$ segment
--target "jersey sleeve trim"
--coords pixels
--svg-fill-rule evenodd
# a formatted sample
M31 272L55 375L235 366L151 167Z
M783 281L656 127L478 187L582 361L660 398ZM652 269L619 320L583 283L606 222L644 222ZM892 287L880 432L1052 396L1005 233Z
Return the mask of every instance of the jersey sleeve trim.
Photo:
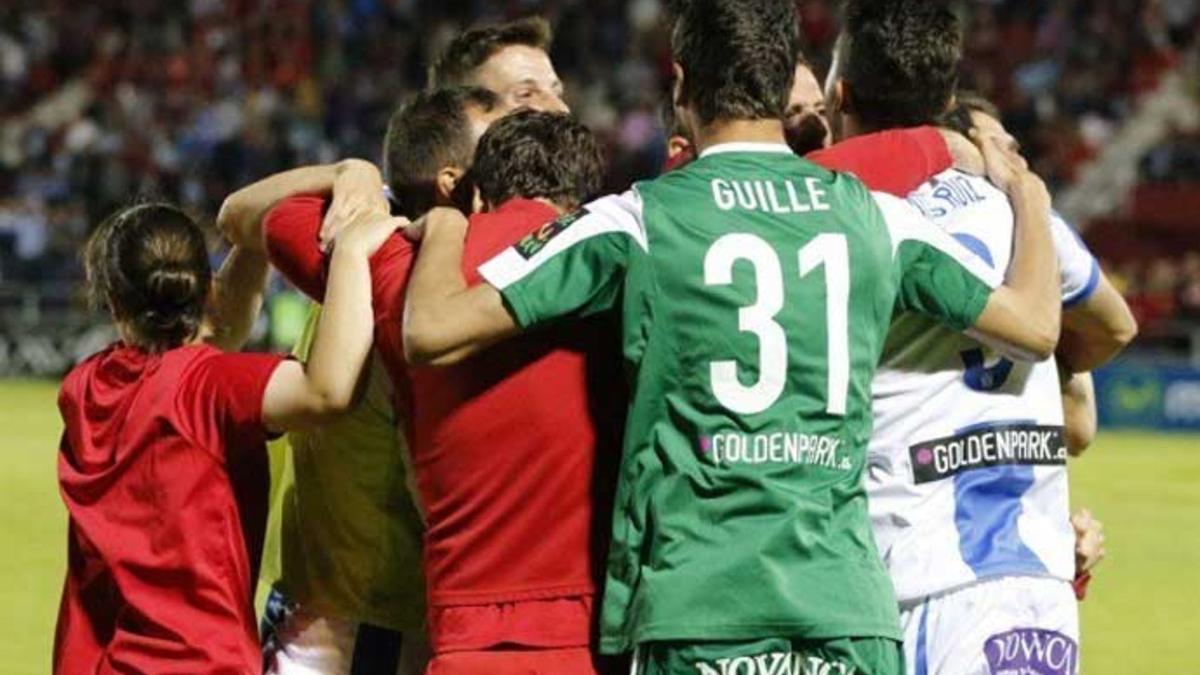
M884 192L872 191L872 195L883 214L892 245L893 259L898 253L901 245L906 241L917 241L929 246L954 259L973 275L993 289L1003 284L1003 278L1000 272L993 269L975 254L957 242L948 234L926 219L911 205L905 201Z
M1084 302L1092 296L1098 287L1101 275L1101 270L1099 264L1093 259L1091 265L1091 271L1087 282L1083 287L1063 298L1062 306L1068 309L1076 306Z
M648 250L648 243L641 216L642 202L635 189L621 195L612 195L595 200L576 212L554 221L559 227L548 226L550 234L544 246L530 256L521 243L507 249L478 267L479 275L492 286L502 291L524 278L565 250L593 237L609 234L626 234L644 250ZM511 305L519 303L505 294ZM516 314L519 308L511 306Z

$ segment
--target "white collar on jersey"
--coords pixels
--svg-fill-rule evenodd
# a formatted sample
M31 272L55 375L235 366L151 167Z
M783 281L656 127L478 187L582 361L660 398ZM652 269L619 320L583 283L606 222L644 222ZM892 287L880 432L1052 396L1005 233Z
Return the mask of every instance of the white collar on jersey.
M713 154L736 152L777 153L786 153L790 154L793 152L787 144L783 143L759 142L728 142L721 143L708 147L701 152L700 157L704 157Z

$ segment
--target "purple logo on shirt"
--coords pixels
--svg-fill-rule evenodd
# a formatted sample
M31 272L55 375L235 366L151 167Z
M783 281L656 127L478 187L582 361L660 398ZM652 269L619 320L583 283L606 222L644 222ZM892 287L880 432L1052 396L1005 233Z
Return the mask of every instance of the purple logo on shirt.
M984 650L992 675L1076 675L1078 661L1078 645L1072 638L1057 631L1031 628L1019 628L1011 631L994 635L985 640Z

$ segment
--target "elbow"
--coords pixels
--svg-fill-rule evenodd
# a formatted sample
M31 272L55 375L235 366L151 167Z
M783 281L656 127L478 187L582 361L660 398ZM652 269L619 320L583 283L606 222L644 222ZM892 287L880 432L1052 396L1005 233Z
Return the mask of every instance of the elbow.
M1048 317L1042 321L1032 321L1027 324L1024 332L1023 341L1019 346L1026 354L1030 360L1038 362L1051 358L1055 353L1059 342L1061 326L1059 317L1056 313L1053 317Z
M1084 425L1080 424L1068 424L1064 430L1064 440L1068 453L1072 457L1079 457L1089 448L1095 439L1096 431L1095 421L1093 420L1088 424Z
M1117 347L1117 351L1123 350L1131 344L1136 338L1139 332L1139 326L1131 313L1126 316L1124 321L1113 331L1111 336L1114 343Z
M429 336L418 333L412 333L406 332L404 339L404 352L406 361L411 365L426 366L450 366L461 362L465 355L459 352L449 351L441 348L440 344Z

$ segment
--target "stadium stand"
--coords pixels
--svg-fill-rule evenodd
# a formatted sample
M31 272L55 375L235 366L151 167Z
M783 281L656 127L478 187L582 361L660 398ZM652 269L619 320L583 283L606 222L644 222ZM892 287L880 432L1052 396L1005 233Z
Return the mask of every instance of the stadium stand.
M554 51L573 109L606 143L612 187L654 173L662 163L662 130L655 110L669 83L669 61L661 22L662 0L445 1L192 0L186 3L110 0L82 4L65 0L14 0L0 9L0 335L45 333L63 325L80 332L87 321L78 319L76 250L92 223L134 194L157 194L179 202L208 219L231 189L283 168L346 156L375 157L389 111L405 94L423 86L426 57L468 23L539 12L550 18L557 32ZM1060 205L1123 284L1149 334L1148 344L1200 357L1200 259L1194 235L1200 210L1200 112L1195 38L1200 12L1197 0L981 0L962 4L969 17L968 65L962 82L996 101L1038 172L1056 189ZM820 70L838 33L836 11L829 0L799 0L809 52ZM0 351L0 372L31 367L6 343ZM49 359L37 367L58 367L61 360ZM42 349L64 351L58 339Z

